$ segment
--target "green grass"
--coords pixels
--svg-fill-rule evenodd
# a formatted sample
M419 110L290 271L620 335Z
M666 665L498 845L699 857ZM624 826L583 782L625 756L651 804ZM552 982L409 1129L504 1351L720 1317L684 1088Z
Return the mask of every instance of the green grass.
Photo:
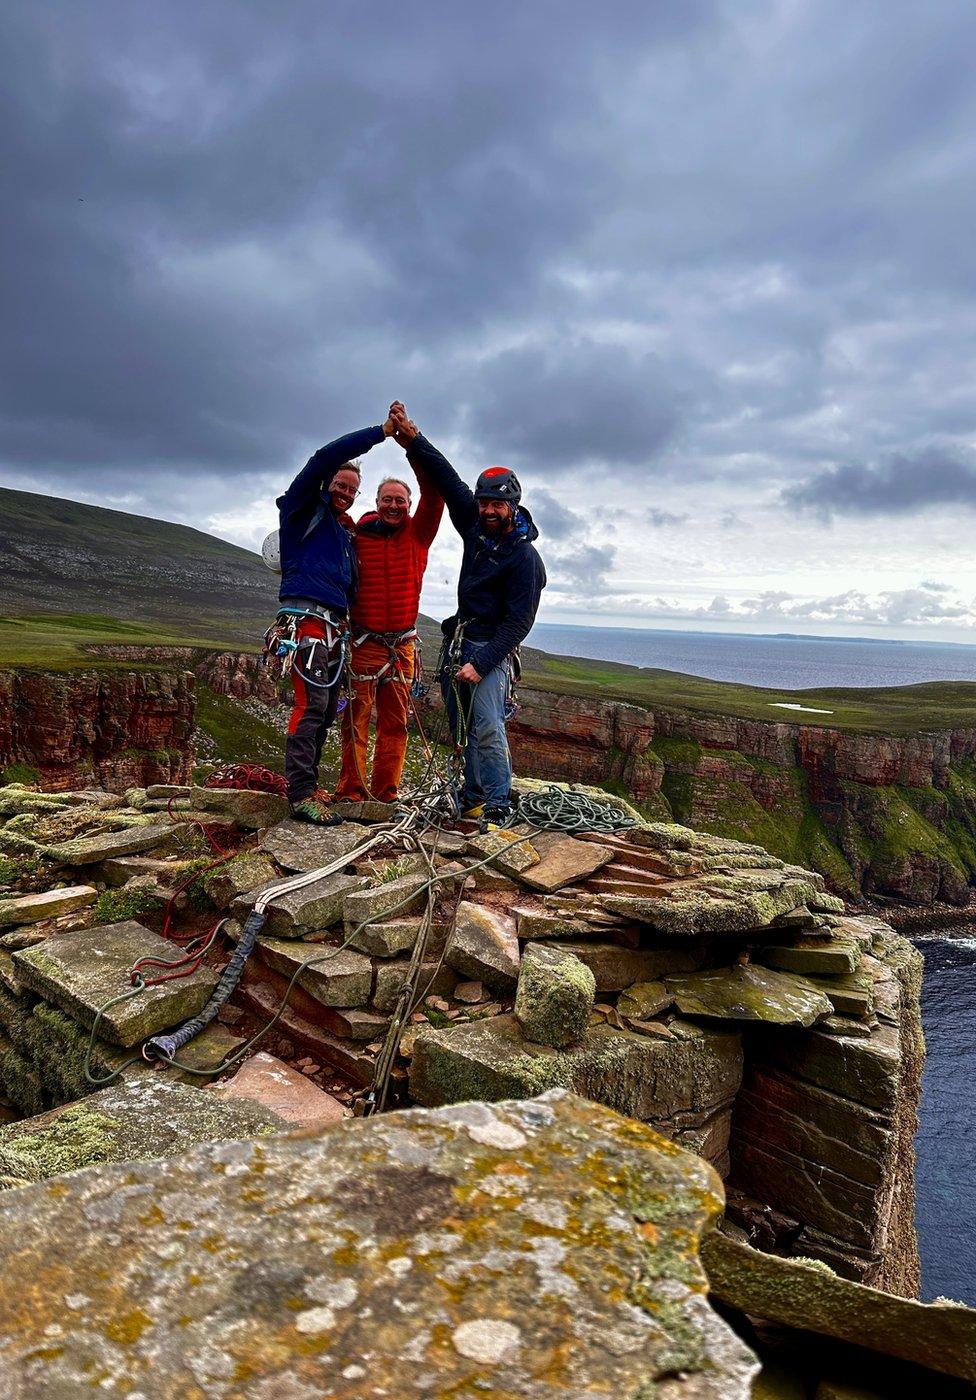
M196 726L211 738L216 746L216 760L220 762L248 762L266 765L280 772L283 768L284 752L284 736L273 724L252 715L237 701L230 697L217 694L204 684L197 684Z
M174 628L169 630L149 623L124 621L106 616L82 614L58 614L27 618L0 616L0 665L42 669L105 669L132 668L134 661L107 657L89 648L109 646L197 646L207 650L226 650L230 644L226 637L197 637ZM172 670L174 662L140 661L138 669L151 669L153 665ZM234 643L236 651L250 649Z

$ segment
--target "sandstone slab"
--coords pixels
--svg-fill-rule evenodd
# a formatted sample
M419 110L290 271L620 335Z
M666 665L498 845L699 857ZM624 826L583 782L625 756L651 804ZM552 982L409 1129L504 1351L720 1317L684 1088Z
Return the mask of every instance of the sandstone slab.
M526 1038L537 1043L562 1048L581 1042L587 1029L595 995L595 980L590 968L564 949L531 943L525 947L519 971L514 1012Z
M417 938L421 925L421 917L370 923L360 928L350 942L350 946L359 951L383 958L393 957L402 952L412 950Z
M861 1285L793 1259L764 1254L715 1230L703 1243L702 1256L714 1295L723 1302L747 1314L864 1347L976 1385L976 1310L954 1302L923 1303Z
M854 939L838 937L806 937L789 944L765 946L755 952L755 959L771 967L790 972L803 973L848 974L856 971L860 960L860 951Z
M814 891L808 882L790 878L761 883L749 882L741 886L737 877L712 876L707 883L690 882L670 890L662 897L602 894L598 898L603 908L645 924L663 935L740 934L768 927L779 916L808 901Z
M189 800L201 811L217 813L232 818L235 824L245 829L256 830L274 825L288 816L289 806L286 798L272 793L257 791L200 787L192 787Z
M454 939L446 955L448 965L467 979L479 980L496 991L504 992L512 989L518 976L519 966L519 948L514 919L492 909L463 900L457 910Z
M670 1400L748 1400L757 1361L707 1303L696 1243L721 1206L721 1187L709 1168L649 1131L561 1094L528 1104L467 1106L346 1121L312 1135L206 1145L165 1163L108 1167L12 1192L0 1217L0 1386L10 1395L31 1393L40 1373L51 1396L88 1391L93 1367L118 1379L119 1391L243 1400L262 1397L496 1395L518 1400L572 1400L581 1395L666 1395Z
M252 1104L225 1104L196 1088L177 1084L148 1069L137 1078L119 1082L84 1099L0 1128L0 1176L35 1182L98 1163L150 1161L177 1154L203 1142L245 1138L284 1130L284 1116Z
M409 958L380 961L375 967L375 982L372 1006L381 1013L393 1012L405 981L409 965ZM420 991L441 996L452 996L457 982L457 974L448 966L432 961L422 963L418 984Z
M425 907L428 878L418 873L404 876L379 885L368 885L348 894L343 903L343 918L350 933L361 924L382 920L394 915L402 917L421 910Z
M28 924L56 917L90 906L97 899L97 892L93 886L83 885L54 889L34 894L16 894L10 897L0 899L0 928Z
M680 1010L686 1014L738 1021L758 1021L772 1024L810 1026L819 1018L830 1014L832 1004L804 978L752 965L746 965L723 969L706 970L684 976L665 978L665 986Z
M526 834L521 836L510 830L496 830L484 833L470 839L467 844L468 853L477 861L483 861L491 856L491 866L506 876L514 877L540 862L540 856Z
M741 1081L743 1060L740 1036L734 1032L686 1026L684 1035L669 1039L643 1036L604 1025L590 1029L579 1046L563 1050L527 1042L514 1016L504 1015L485 1020L462 1023L437 1031L424 1031L415 1042L409 1089L415 1101L429 1106L470 1100L497 1101L514 1095L527 1096L555 1087L567 1088L672 1135L698 1124L721 1106L730 1106Z
M326 866L350 852L367 838L361 827L347 823L331 827L317 828L310 824L288 819L277 823L266 831L260 840L259 849L274 859L285 870L298 873L308 873Z
M350 949L260 936L256 944L258 956L274 970L289 978L301 967L297 981L313 998L324 1006L350 1008L365 1006L369 1001L372 989L372 964L368 958Z
M677 947L641 948L632 949L617 944L588 940L560 940L559 945L572 953L588 966L594 974L598 993L618 992L636 983L656 980L665 975L689 972L701 967L705 960L704 947L690 940Z
M329 928L341 919L345 900L350 893L363 887L365 881L362 877L338 873L315 881L304 887L285 894L276 895L267 907L266 930L275 937L300 939L311 933ZM241 896L231 904L231 913L242 923L265 888Z
M259 1052L246 1061L230 1080L214 1087L213 1093L223 1101L257 1104L278 1118L297 1126L315 1128L336 1122L347 1116L348 1112L338 1100L321 1089L305 1076L279 1059L265 1052Z
M673 998L663 981L646 981L632 984L620 995L617 1005L618 1014L629 1019L647 1021L665 1011L672 1004Z
M200 1012L216 985L216 974L204 967L189 976L143 989L133 996L106 1008L107 1003L130 989L130 970L140 959L148 957L172 960L177 951L173 945L133 920L59 935L36 947L12 954L18 980L91 1029L100 1010L99 1036L127 1048Z
M834 1011L839 1014L866 1017L870 1016L874 1008L875 993L873 977L868 969L864 968L850 974L835 976L808 974L807 981L829 999Z
M554 842L540 861L519 874L520 881L532 889L545 893L550 893L589 878L613 859L614 852L611 847L589 841L585 842L567 837Z
M188 828L179 823L167 822L162 824L125 827L121 830L107 831L61 843L50 848L52 858L63 865L80 866L95 864L114 857L140 853L151 850L171 850Z
M155 876L160 882L175 881L183 867L179 861L169 861L156 857L130 856L109 858L101 863L96 873L107 884L113 887L125 885L130 879L147 874Z
M238 856L211 871L203 877L203 883L209 896L219 909L228 909L236 898L271 883L280 878L271 860L265 855L249 852Z

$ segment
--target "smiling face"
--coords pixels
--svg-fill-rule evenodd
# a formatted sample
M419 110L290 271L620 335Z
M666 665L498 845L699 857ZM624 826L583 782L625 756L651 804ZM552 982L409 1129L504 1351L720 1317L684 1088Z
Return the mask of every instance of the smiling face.
M330 483L328 488L334 510L338 513L345 513L350 509L359 491L360 481L359 475L352 467L344 466L338 470Z
M389 480L382 483L378 491L376 500L377 512L381 521L388 526L395 527L403 523L409 515L410 503L410 493L403 483L393 480Z
M499 535L513 529L514 515L512 506L506 502L490 499L478 499L477 503L479 512L481 527L487 535Z

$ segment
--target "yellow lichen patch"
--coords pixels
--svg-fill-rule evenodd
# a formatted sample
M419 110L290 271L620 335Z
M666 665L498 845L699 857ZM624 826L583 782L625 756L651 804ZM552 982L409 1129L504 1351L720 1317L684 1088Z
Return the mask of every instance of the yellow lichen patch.
M111 1341L120 1345L129 1346L138 1341L144 1331L152 1325L152 1320L144 1310L137 1308L124 1316L111 1321L105 1325L104 1334Z

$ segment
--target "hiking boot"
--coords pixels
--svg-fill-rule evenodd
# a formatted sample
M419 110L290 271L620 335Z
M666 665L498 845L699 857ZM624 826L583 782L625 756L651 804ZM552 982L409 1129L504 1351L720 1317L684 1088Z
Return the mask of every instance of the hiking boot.
M291 815L296 820L322 826L329 826L341 824L342 818L335 813L329 800L316 794L312 794L296 803L291 804Z

